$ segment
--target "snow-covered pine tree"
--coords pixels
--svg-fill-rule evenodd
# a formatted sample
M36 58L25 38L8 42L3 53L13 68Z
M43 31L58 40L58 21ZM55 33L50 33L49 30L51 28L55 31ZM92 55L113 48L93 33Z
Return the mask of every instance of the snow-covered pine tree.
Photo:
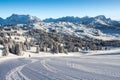
M64 47L60 45L58 46L59 50L59 53L64 53Z
M16 44L15 45L15 54L21 56L22 54L22 49L20 44L18 43Z
M39 53L40 51L40 47L38 45L36 48L36 53Z
M7 56L9 53L8 45L6 44L5 43L2 53L3 56Z

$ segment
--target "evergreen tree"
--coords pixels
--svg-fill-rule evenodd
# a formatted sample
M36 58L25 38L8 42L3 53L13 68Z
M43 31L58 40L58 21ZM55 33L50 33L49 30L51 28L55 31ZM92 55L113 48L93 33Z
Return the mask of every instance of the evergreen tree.
M40 47L38 45L36 48L36 53L39 53L40 51Z
M3 56L7 56L9 53L8 45L6 44L5 43L2 54Z
M59 45L59 53L64 53L64 50L63 46Z
M18 42L15 46L15 54L21 56L22 54L22 49L20 44Z

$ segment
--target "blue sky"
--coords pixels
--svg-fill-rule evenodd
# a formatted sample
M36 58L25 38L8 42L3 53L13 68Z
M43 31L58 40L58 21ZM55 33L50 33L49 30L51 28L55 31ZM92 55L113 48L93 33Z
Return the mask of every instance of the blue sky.
M17 14L29 14L35 16L36 16L42 19L52 17L52 18L56 18L66 16L76 16L81 17L86 16L90 16L105 15L107 17L111 17L109 18L120 20L120 0L0 0L0 16L3 18L5 18L9 16L14 13Z

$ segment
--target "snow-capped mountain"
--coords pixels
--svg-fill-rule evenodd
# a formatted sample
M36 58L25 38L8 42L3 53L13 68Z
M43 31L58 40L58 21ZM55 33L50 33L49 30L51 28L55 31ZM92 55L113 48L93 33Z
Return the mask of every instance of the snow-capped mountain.
M46 19L42 21L38 18L34 16L26 15L20 15L14 14L9 17L8 17L5 19L0 18L0 24L16 24L14 25L23 24L28 24L25 26L29 28L26 29L30 28L29 29L35 28L33 29L41 29L47 32L55 32L63 34L68 34L79 37L86 38L92 38L106 40L117 39L117 40L119 39L120 41L120 23L119 21L111 20L110 18L106 18L104 15L100 15L95 17L88 17L88 16L80 18L78 17L69 16L56 19L51 18L47 19Z
M14 14L6 19L7 23L14 24L21 24L30 23L39 22L40 20L40 19L34 16L26 15L20 15Z
M85 37L101 39L106 40L116 39L120 39L120 23L118 21L112 20L109 18L107 18L103 15L98 15L100 16L92 17L86 17L88 16L80 18L78 17L64 17L56 19L51 19L53 18L43 20L44 22L48 22L47 23L43 23L39 24L42 26L34 25L41 28L45 28L43 29L46 30L51 31L51 27L52 29L56 29L58 31L56 32L62 33L69 34L80 37Z
M90 25L93 26L91 25L96 26L98 25L96 24L103 25L110 25L108 26L113 25L120 25L120 23L117 21L112 20L109 18L107 18L103 15L98 15L100 16L92 17L88 17L88 16L80 18L78 17L72 17L74 16L71 17L69 16L56 19L50 18L43 20L45 22L70 22L75 24L79 23L78 24Z
M0 18L0 24L4 24L4 19Z
M8 17L5 19L0 18L0 24L26 24L33 23L41 21L40 19L34 16L28 15L23 15L13 14L9 17Z

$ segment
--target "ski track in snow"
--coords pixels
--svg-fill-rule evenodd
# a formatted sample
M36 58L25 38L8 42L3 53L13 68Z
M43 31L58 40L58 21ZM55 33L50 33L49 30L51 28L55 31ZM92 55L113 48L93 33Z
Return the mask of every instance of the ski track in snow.
M0 77L5 77L6 80L120 80L120 63L119 65L120 59L120 55L116 55L112 56L111 55L107 56L89 56L65 57L45 57L31 58L19 59L15 62L18 63L22 62L21 61L25 64L18 65L17 67L9 68L12 70L8 70L8 72L3 76L4 75L0 75ZM7 66L9 64L5 64L6 68L11 66ZM8 63L12 63L10 59L8 62ZM0 69L1 73L5 71ZM4 80L4 78L0 78L0 80ZM1 64L2 66L2 63Z
M6 76L6 80L31 80L22 74L24 73L21 72L21 71L27 64L28 66L27 62L26 64L19 66L15 68L8 72ZM35 62L38 61L34 59L30 59L32 60L31 63L28 64L30 64Z
M26 80L30 80L28 78L21 73L22 68L25 66L26 66L26 64L21 66L20 66L14 69L7 73L6 80L21 80L19 79Z

